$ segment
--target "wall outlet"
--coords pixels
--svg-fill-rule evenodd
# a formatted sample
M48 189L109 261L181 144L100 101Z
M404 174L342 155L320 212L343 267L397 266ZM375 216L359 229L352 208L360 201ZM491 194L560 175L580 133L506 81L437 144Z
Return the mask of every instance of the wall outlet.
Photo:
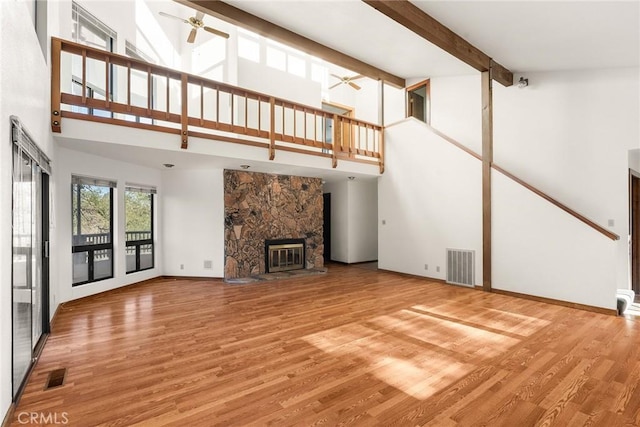
M180 270L184 270L184 264L180 264Z
M440 272L440 266L437 266L436 268L436 272Z
M424 270L428 270L428 264L424 264Z
M212 269L213 267L213 261L211 260L204 260L203 267L205 269Z
M615 222L614 219L609 219L608 221L608 225L609 227L613 227L615 226Z

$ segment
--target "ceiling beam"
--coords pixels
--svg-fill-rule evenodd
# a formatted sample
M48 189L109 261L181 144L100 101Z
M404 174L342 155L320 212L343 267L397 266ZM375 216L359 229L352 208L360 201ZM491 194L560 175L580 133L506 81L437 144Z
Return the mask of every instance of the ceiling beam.
M481 72L490 71L492 78L505 86L511 86L513 82L513 73L493 60L486 54L471 44L435 19L407 0L361 0L365 3L414 32L423 38L439 47L455 57Z
M399 88L405 88L405 79L390 73L300 35L235 7L219 0L173 0L179 3L266 37L270 39L293 47L306 53L376 80L380 80Z

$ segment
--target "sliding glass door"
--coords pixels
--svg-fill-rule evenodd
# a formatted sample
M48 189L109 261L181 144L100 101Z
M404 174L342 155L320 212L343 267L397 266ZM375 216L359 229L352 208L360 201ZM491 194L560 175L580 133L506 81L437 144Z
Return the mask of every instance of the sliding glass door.
M46 261L48 246L48 176L37 163L20 145L13 145L13 157L12 256L12 279L13 343L12 353L13 367L13 397L16 397L21 388L34 359L36 349L44 333L48 331L48 265Z

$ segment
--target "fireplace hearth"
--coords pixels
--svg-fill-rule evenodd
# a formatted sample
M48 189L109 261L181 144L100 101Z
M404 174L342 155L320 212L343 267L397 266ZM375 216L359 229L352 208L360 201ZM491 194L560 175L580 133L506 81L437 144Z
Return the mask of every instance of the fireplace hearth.
M265 269L267 273L277 272L301 269L305 268L305 239L280 239L276 240L265 240Z

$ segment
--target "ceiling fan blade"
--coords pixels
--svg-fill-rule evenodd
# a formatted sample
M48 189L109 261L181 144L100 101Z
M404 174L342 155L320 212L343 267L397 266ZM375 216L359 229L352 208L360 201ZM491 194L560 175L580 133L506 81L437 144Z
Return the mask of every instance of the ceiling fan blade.
M329 87L329 90L334 88L342 84L342 82L339 82Z
M356 84L352 82L348 82L348 84L352 87L357 90L359 90L362 88Z
M196 14L195 19L198 21L202 21L202 18L203 20L205 14L203 12L197 11Z
M332 73L330 73L330 75L340 80L343 80L343 77L337 75Z
M363 78L366 76L362 75L359 74L359 75L354 76L348 79L350 81L351 81Z
M206 31L216 35L224 38L227 39L229 38L229 34L226 33L222 31L217 30L211 27L205 26L202 28Z
M195 28L193 28L190 33L187 39L187 43L194 43L197 33L197 29Z
M183 18L178 17L173 15L168 14L164 12L160 11L159 14L160 15L165 17L174 19L179 20L183 22L188 24L189 22L189 21Z

